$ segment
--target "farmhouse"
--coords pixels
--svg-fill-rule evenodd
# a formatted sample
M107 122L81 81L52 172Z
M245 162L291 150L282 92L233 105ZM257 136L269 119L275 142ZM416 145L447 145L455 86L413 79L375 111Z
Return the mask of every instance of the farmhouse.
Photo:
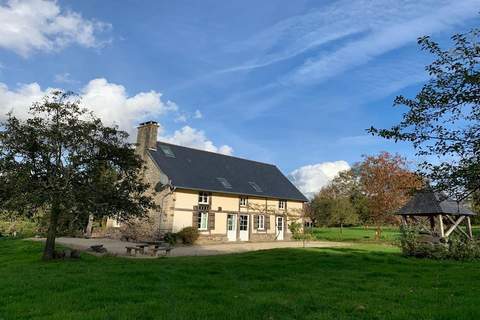
M200 230L200 239L204 242L288 240L292 237L288 226L291 222L303 222L303 208L307 199L281 172L275 165L190 148L157 141L158 124L154 122L145 122L138 127L137 144L137 152L145 161L147 167L144 178L151 186L151 192L158 207L150 212L149 229L152 234L163 234L167 232L177 232L185 227L192 226ZM106 226L120 229L121 225L110 219Z

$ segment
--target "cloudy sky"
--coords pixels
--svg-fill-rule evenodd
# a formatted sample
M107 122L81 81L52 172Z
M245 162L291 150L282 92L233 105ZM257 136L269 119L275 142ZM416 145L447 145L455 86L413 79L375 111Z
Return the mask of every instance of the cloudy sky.
M157 120L161 125L161 140L276 164L307 194L315 192L337 173L360 159L362 154L372 154L384 150L400 153L415 161L411 147L405 144L395 144L365 135L369 126L387 127L399 121L402 110L392 107L393 98L400 93L412 97L427 78L424 67L432 58L417 48L416 37L429 34L446 46L452 33L467 31L479 23L480 0L443 1L439 0L306 1L302 0L228 1L138 1L92 0L72 1L0 0L0 120L10 109L24 118L29 104L53 88L72 90L82 95L83 101L108 123L114 123L134 134L136 124L145 120Z

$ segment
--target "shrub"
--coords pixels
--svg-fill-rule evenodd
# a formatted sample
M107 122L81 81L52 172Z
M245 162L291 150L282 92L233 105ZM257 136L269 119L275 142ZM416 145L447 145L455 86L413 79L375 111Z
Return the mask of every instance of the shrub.
M419 258L427 258L441 260L441 259L464 260L471 260L480 259L480 246L478 241L452 236L448 239L448 242L443 241L435 241L435 237L430 237L430 241L426 241L423 239L419 229L414 227L406 227L402 226L401 229L400 242L400 246L404 255Z
M175 233L169 232L165 233L165 234L163 238L164 241L173 246L174 245L176 244L177 240L177 234Z
M36 236L39 232L39 227L36 222L20 219L16 219L10 221L0 220L0 234L11 237L22 238L26 238Z
M193 245L199 237L199 233L197 229L193 227L185 227L177 234L184 244L189 245Z
M292 234L292 238L296 240L301 240L302 228L302 224L298 222L292 222L288 227Z

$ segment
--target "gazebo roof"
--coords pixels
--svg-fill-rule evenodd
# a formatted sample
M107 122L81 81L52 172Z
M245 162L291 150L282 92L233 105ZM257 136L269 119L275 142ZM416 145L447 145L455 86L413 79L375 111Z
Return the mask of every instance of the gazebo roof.
M438 192L434 192L430 190L418 191L405 206L399 210L398 215L416 215L420 216L441 215L464 215L466 216L477 215L463 205L463 204L449 198L444 194Z

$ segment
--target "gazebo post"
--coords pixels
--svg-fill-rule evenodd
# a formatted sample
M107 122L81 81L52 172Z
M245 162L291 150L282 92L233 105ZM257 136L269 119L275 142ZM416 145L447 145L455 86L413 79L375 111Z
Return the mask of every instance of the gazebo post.
M470 240L474 239L473 238L471 223L471 220L469 216L467 216L467 232Z
M435 221L434 216L431 216L429 217L430 221L430 227L433 235L435 232Z
M402 222L405 228L406 227L408 226L408 223L407 216L405 215L403 216L402 217Z
M440 232L441 237L444 238L445 236L444 226L443 224L442 215L440 215L442 214L438 215L439 222Z

